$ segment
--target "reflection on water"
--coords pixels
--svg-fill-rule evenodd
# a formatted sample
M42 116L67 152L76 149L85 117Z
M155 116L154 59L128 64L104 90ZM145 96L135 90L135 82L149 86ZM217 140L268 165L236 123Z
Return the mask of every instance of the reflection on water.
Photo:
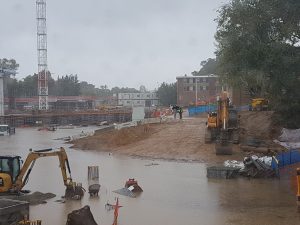
M25 159L29 148L38 149L62 146L66 148L71 166L73 179L78 182L82 182L84 187L87 188L87 167L93 165L99 165L101 190L98 198L90 198L87 192L82 201L71 201L64 203L54 202L64 194L64 188L57 158L44 158L37 161L25 188L33 191L52 192L58 196L51 200L47 204L31 207L31 219L42 219L44 225L65 224L68 213L85 205L89 205L98 224L111 224L113 220L113 211L107 212L104 205L108 202L113 203L118 196L122 207L119 213L119 225L135 225L139 224L148 225L164 224L181 225L193 225L256 224L298 224L299 220L295 205L295 197L287 187L289 184L289 180L249 180L245 179L227 180L207 180L205 164L195 163L181 163L161 161L154 161L160 165L147 166L151 161L130 158L91 151L84 151L69 149L68 145L53 139L78 134L82 131L88 131L93 128L87 127L68 130L58 130L54 132L39 131L29 128L16 130L16 135L5 137L0 137L0 155L11 154L20 155ZM136 178L144 191L137 199L118 195L111 191L121 188L128 178Z

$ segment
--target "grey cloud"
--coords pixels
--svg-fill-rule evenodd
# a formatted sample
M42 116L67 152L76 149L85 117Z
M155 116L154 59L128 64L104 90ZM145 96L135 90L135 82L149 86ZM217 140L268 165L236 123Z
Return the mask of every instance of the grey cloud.
M69 73L77 73L80 80L85 80L99 86L106 83L109 87L120 85L137 87L142 84L149 88L154 88L163 81L175 82L175 77L198 69L201 61L213 56L214 48L214 39L216 10L224 1L218 0L185 0L96 0L76 1L72 0L48 0L47 5L48 47L48 58L49 70L58 75L63 75ZM20 64L19 78L36 72L36 34L35 11L35 1L12 0L2 1L0 13L7 23L1 25L0 34L0 57L15 57Z

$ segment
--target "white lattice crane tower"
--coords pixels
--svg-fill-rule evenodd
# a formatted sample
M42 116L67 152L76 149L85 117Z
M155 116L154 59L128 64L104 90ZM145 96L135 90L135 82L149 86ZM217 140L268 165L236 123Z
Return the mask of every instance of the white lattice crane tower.
M41 110L48 110L48 74L49 76L47 65L47 37L46 16L46 0L37 0L36 3L37 26L37 42L38 64L38 87L39 109Z

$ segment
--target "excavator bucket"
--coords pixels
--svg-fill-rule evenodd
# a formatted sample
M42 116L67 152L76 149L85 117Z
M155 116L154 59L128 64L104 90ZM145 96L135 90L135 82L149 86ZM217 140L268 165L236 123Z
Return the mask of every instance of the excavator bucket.
M224 142L217 142L215 145L215 149L216 155L232 155L233 153L232 143L226 142L222 141Z
M65 192L65 198L68 199L81 199L84 195L85 189L80 185L69 185L71 186L67 186Z
M230 140L230 134L229 130L221 130L220 134L220 138L216 141L215 148L216 155L232 155L233 151L232 143L228 140Z

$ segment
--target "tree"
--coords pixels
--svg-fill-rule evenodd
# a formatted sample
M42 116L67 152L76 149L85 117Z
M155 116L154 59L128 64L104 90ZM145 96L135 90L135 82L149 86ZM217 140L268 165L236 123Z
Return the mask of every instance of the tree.
M231 0L231 2L221 7L219 13L217 20L218 25L217 32L215 36L217 43L218 75L219 73L225 81L233 86L244 87L253 95L264 95L270 98L272 104L284 126L291 127L300 127L300 117L298 116L300 111L300 95L297 87L300 86L300 13L300 1L294 0Z
M5 58L1 59L0 60L0 68L7 69L17 70L19 68L19 64L17 64L15 59L9 59L9 60Z
M143 93L147 92L147 90L145 86L143 85L141 85L139 89L139 92Z
M177 103L177 87L176 83L172 83L170 84L163 82L160 86L157 91L158 96L160 100L160 103L165 106L174 105Z
M138 93L140 92L136 89L134 88L123 87L121 88L117 87L113 87L111 90L111 91L113 94L124 93Z
M71 75L62 76L62 78L60 78L58 77L56 86L57 90L57 94L55 95L62 96L79 96L80 94L80 86L77 75L69 74Z

